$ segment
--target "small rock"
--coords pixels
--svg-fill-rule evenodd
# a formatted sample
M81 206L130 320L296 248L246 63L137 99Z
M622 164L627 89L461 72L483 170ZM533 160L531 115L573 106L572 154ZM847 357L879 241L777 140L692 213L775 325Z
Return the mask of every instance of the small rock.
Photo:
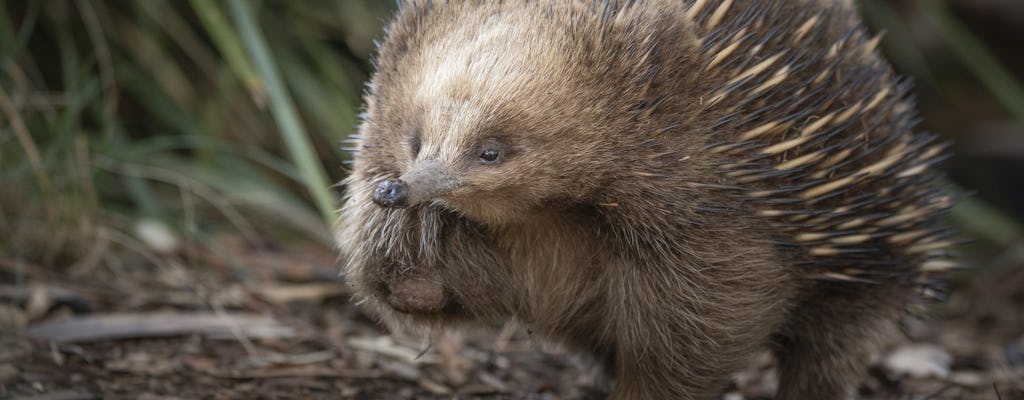
M891 374L897 376L908 376L916 378L935 377L944 378L948 376L953 358L947 351L937 346L929 344L913 344L898 349L886 356L883 362L884 368Z
M742 394L735 392L731 392L727 393L722 396L722 400L744 400L744 396Z
M178 249L181 245L181 241L169 227L161 221L153 219L141 219L135 223L134 229L136 237L154 250L161 253L170 253Z

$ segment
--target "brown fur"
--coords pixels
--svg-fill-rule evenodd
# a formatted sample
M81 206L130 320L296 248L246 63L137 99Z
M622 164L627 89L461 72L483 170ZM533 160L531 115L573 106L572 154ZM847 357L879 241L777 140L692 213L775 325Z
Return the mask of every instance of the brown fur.
M942 155L929 136L912 132L914 114L905 89L875 51L848 4L826 0L780 1L737 0L604 2L557 0L553 1L422 1L405 3L390 24L366 98L367 107L337 235L349 280L367 307L392 323L435 326L460 321L521 320L536 332L600 359L615 376L614 399L708 399L718 395L731 373L760 347L773 347L781 365L779 399L839 399L851 396L880 337L891 329L928 270L947 264L939 258L948 237L939 220L952 201L937 191L928 167ZM406 183L412 200L406 209L374 205L374 191L385 181ZM484 149L500 151L501 159L491 165L480 161Z

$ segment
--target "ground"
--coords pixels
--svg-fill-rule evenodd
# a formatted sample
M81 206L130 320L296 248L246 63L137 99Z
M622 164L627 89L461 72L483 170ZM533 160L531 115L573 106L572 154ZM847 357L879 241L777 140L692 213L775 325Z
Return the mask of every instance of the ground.
M324 247L298 245L285 247L246 244L226 236L218 248L234 250L218 254L168 254L168 261L155 266L130 257L57 270L0 259L0 275L17 277L18 284L0 286L0 398L33 399L425 399L434 398L483 399L516 398L547 399L599 398L601 380L593 375L583 361L529 335L525 328L512 325L435 334L427 337L411 333L391 334L353 304L338 275L334 255ZM1024 267L1012 272L959 287L949 302L932 308L934 319L908 323L906 335L883 353L859 392L862 399L1024 399ZM763 356L737 375L723 399L769 399L774 389L770 358ZM105 317L107 322L90 326L88 318Z

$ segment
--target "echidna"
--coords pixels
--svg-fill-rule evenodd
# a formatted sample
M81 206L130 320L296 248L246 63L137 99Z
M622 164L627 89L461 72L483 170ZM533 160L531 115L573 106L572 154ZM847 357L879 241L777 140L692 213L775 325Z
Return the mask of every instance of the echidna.
M852 395L872 353L932 272L951 266L944 253L952 240L942 218L954 200L939 189L933 165L944 157L944 147L931 135L915 132L916 116L906 82L897 77L876 49L880 39L866 34L849 2L825 0L478 1L405 1L388 27L365 98L366 112L355 143L355 161L337 235L350 283L368 308L395 324L442 325L457 321L519 320L545 337L596 357L614 377L614 399L706 399L718 395L732 373L760 347L771 347L780 365L779 399L839 399Z

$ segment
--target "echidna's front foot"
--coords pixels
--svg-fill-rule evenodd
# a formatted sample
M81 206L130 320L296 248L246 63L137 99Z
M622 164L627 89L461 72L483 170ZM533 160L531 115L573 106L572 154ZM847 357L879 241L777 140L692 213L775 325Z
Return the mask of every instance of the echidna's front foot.
M431 279L427 277L405 277L397 281L384 283L381 289L383 298L388 305L398 311L414 314L429 314L441 312L448 303L443 285L436 279Z

